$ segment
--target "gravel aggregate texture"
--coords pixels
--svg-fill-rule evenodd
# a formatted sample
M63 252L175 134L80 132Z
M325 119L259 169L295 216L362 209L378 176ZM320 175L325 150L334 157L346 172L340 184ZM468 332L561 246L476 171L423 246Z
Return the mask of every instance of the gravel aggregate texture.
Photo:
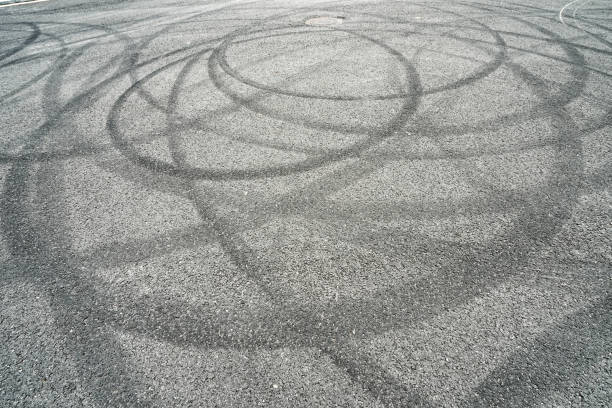
M605 0L332 1L52 0L0 9L0 407L612 407L612 4Z

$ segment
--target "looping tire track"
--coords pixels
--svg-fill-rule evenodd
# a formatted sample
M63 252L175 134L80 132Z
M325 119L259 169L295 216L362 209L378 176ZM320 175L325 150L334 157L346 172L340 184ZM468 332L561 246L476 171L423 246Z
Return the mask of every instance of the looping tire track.
M104 325L181 345L254 349L270 347L317 347L327 353L336 365L345 369L352 379L389 406L429 406L430 402L395 379L375 362L353 350L347 353L345 334L352 329L356 338L364 338L401 327L405 321L418 321L436 314L437 310L466 302L478 293L509 277L513 268L529 261L529 255L547 243L569 217L582 185L581 141L575 136L582 132L565 111L567 105L581 95L589 75L582 54L554 32L531 22L516 18L517 22L529 26L548 38L561 44L573 68L567 90L558 94L551 92L545 82L507 57L508 47L502 34L477 20L471 21L493 37L496 50L491 61L469 76L438 87L422 90L418 71L403 54L368 34L342 28L342 32L370 41L386 50L401 62L411 91L377 98L405 100L398 113L389 120L384 130L353 146L313 155L302 162L268 168L219 170L196 167L187 162L179 140L175 140L177 129L202 126L200 120L176 127L183 81L195 64L207 56L208 72L213 85L232 99L236 109L247 108L262 116L267 110L240 97L220 81L218 68L238 81L264 92L299 98L357 101L371 97L330 97L289 91L257 83L237 73L226 61L226 50L237 37L266 30L240 29L224 37L176 51L176 58L137 80L137 70L153 63L156 59L139 61L139 52L150 42L172 27L161 30L130 52L131 42L126 38L125 52L129 55L119 64L115 73L59 106L51 106L58 101L63 74L79 59L86 46L74 52L62 51L57 64L40 74L36 81L49 76L45 94L48 120L33 133L29 144L19 156L0 156L0 161L14 162L7 178L1 207L4 232L12 252L27 270L48 270L38 283L56 289L65 284L93 298L101 297L92 284L82 277L61 224L49 223L49 233L39 230L25 204L27 183L46 177L33 167L36 162L49 171L48 178L58 177L49 161L79 154L95 154L99 150L79 147L65 152L37 152L49 130L63 121L85 101L93 100L120 79L131 77L131 83L110 109L107 125L114 147L130 161L150 172L152 177L167 175L178 178L192 200L209 232L240 271L265 292L274 305L266 314L253 313L254 329L262 320L268 324L260 339L257 335L235 338L223 332L232 325L230 318L223 325L206 318L206 310L178 302L170 304L154 297L147 300L130 293L117 293L117 299L102 299L95 309L80 303L69 288L53 305L60 325L66 328L76 325L86 339L73 337L78 353L94 348L98 363L114 371L114 378L131 378L120 357L111 362L105 360L104 350L114 348L113 335L101 335L99 328L87 329L77 322L84 316L96 316ZM351 158L358 158L403 128L418 130L436 142L434 135L452 135L504 128L533 118L548 118L559 130L555 139L547 143L554 149L556 159L547 186L533 197L510 197L525 205L513 226L496 240L442 268L435 280L421 279L412 287L398 287L382 290L357 303L344 301L329 310L315 310L326 315L325 320L317 317L311 305L289 301L292 291L274 284L267 266L259 261L255 250L239 235L239 231L263 224L239 225L216 214L215 204L195 182L199 180L225 181L287 176L316 169ZM456 90L482 80L500 69L507 70L526 84L542 103L526 111L500 115L492 125L489 121L461 127L408 124L418 109L422 95ZM118 118L128 99L137 95L167 116L167 131L173 162L165 162L143 155L123 137ZM147 80L179 64L184 64L173 86L166 106L146 91ZM138 399L132 394L135 383L103 384L97 392L100 403L111 401L117 386L124 392L117 403L129 403ZM21 45L0 55L4 61L24 50L44 34L36 23L28 23L34 32ZM462 163L456 167L470 180L495 194L506 194L481 181ZM190 310L173 326L158 327L172 310ZM491 265L506 265L509 275L490 277L487 272ZM432 292L445 293L448 304L427 298ZM44 189L39 180L37 184L48 200L59 199L59 194ZM461 152L448 151L435 158L462 158ZM121 315L128 312L143 317L142 322L127 320ZM521 254L521 259L510 262L504 256L511 251ZM299 207L286 196L287 213ZM343 130L300 122L307 128ZM114 300L122 301L120 312L111 312ZM474 156L499 153L494 145L489 152L476 152ZM609 125L609 115L591 130ZM59 250L50 249L51 238L59 240ZM154 395L147 401L139 401L143 407L155 403ZM391 299L390 304L381 305L377 299ZM271 22L291 14L272 16ZM48 255L53 252L57 258L51 261ZM508 242L515 242L512 248L505 247Z

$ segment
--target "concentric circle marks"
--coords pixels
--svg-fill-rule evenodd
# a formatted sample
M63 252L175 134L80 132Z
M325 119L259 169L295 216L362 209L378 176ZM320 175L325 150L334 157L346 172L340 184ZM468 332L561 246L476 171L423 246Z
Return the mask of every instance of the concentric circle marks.
M414 97L410 83L395 84L389 77L392 69L396 74L403 70L404 55L373 36L365 35L357 30L334 29L330 32L317 29L294 31L292 26L282 26L267 30L277 32L267 37L260 36L249 38L251 34L259 34L261 30L245 33L239 33L226 39L219 47L215 55L217 62L224 72L243 84L275 94L305 98L338 101L381 100ZM268 51L273 56L279 48L288 49L285 53L275 56L268 61L249 66L247 57L256 49L258 54ZM248 74L238 67L241 65L248 66ZM263 82L271 78L273 83Z
M148 81L169 67L181 62L176 61L149 74L126 90L119 98L113 107L107 123L113 141L116 147L120 149L127 158L151 170L189 179L228 180L250 179L275 176L281 176L310 170L337 161L356 156L360 152L392 134L403 126L408 117L414 113L419 104L422 91L420 85L418 76L415 70L402 54L381 42L360 34L355 34L364 39L380 46L399 61L404 70L405 81L410 84L411 98L405 98L399 108L381 128L379 132L368 134L367 138L346 146L309 156L302 160L259 168L224 168L194 167L183 165L144 155L132 143L129 136L124 134L119 125L121 113L129 97ZM213 71L218 51L216 48L208 59L210 77L215 82ZM188 58L201 57L210 50L206 50ZM181 76L187 75L182 71ZM237 101L237 108L241 103ZM214 86L221 87L220 83Z
M338 313L333 315L334 317L333 321L344 321L342 320L346 318L340 313ZM379 314L384 317L387 316L381 310L374 308L373 309L373 314L377 315ZM566 170L563 166L560 166L559 169L561 173L561 175L566 174L563 172L567 172L567 168ZM555 187L555 183L551 183L551 189L558 189L558 187ZM519 227L524 223L520 222L519 221L518 225ZM354 305L353 305L351 301L351 310L353 310ZM364 309L370 305L363 305ZM517 228L517 229L520 233L521 228ZM525 219L527 219L527 215L531 215L530 214L526 214ZM535 215L539 215L537 212ZM373 306L377 306L379 304L377 304ZM532 224L532 222L529 223ZM551 180L554 181L556 180ZM523 221L525 220L520 220ZM381 320L383 319L378 319ZM368 330L370 329L369 327Z
M295 97L345 101L398 99L411 97L411 91L404 89L406 84L394 84L381 92L375 89L364 93L361 86L354 86L362 93L357 95L346 92L348 83L338 92L312 91L317 82L309 89L292 89L288 86L267 83L263 81L264 75L255 69L250 75L239 69L229 57L233 54L235 59L240 59L241 55L249 51L247 48L232 49L253 41L259 41L253 47L259 50L272 46L265 44L265 37L248 38L250 34L261 33L262 29L246 33L242 32L227 38L218 49L217 60L221 68L229 75L243 84L275 94ZM389 65L385 73L376 67L384 64L385 60L376 57L377 53L372 53L364 46L349 49L351 44L343 43L344 49L335 51L337 55L328 52L328 60L314 62L326 67L336 78L332 78L322 72L314 72L310 81L328 82L333 90L335 81L339 85L348 78L353 78L360 83L379 82L378 87L389 87L390 84L380 84L381 78L392 76ZM427 41L420 37L430 37L434 34L408 31L404 28L358 29L332 28L334 32L349 34L359 38L367 31L370 41L383 48L388 47L403 58L406 53L396 47L409 47L411 52L424 46ZM484 78L499 68L506 57L506 44L500 35L481 23L477 30L490 35L491 46L497 48L490 61L485 61L478 67L445 84L440 84L422 89L424 94L432 94L462 87ZM287 64L294 68L300 65L300 61L314 65L313 55L321 50L317 45L313 44L313 49L307 49L305 53L291 60L281 60L271 68L283 74L283 68ZM314 37L324 34L316 29L308 31L288 32L285 37L296 35ZM322 51L330 49L331 36L326 32L321 44ZM375 39L370 33L382 34L382 36L397 35L397 39ZM473 40L469 38L463 38L456 36L453 40L470 44ZM417 38L412 46L406 42L406 36L412 36ZM270 29L277 31L293 28L292 25ZM282 33L275 34L274 38L284 37ZM344 58L347 62L343 65L339 58ZM284 79L280 74L271 77ZM368 81L370 73L373 81ZM439 50L442 55L445 50ZM291 78L289 71L287 77Z

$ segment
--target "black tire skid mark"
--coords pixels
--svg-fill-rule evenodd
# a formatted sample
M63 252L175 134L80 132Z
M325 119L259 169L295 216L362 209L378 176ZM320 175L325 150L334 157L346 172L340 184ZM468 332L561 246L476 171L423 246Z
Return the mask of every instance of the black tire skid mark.
M245 259L244 253L249 251L247 243L237 242L227 244L221 245L229 252L233 254L234 264L239 265L249 265ZM356 368L352 366L346 369L354 375L358 375L360 367ZM304 331L306 333L311 333L314 328L312 323L308 322ZM251 272L260 268L251 264L249 268L245 268L245 273L253 273ZM326 332L322 337L323 344L330 343L328 341L330 333ZM224 232L228 227L217 227L219 230L219 235L224 238L226 235ZM262 283L262 278L256 275L251 278L257 282ZM291 316L301 316L301 313L292 311ZM278 298L278 293L270 293L273 298ZM462 281L459 287L463 287L467 286L465 281ZM338 361L338 364L346 366L347 362ZM349 327L342 327L337 329L340 331L344 331ZM218 223L218 220L211 219L210 223ZM335 358L338 359L338 353L332 353ZM206 213L211 210L205 209L201 212ZM337 322L340 319L333 319L332 317L331 321ZM432 293L431 291L421 292L422 293ZM531 212L527 218L531 218L532 214ZM388 400L390 404L394 400ZM369 388L377 388L375 387L371 387L372 383ZM377 313L374 313L378 316L381 316ZM248 256L252 259L255 257ZM410 397L409 401L413 401ZM494 259L494 262L499 259ZM331 353L332 350L327 351ZM419 404L423 403L422 400ZM474 262L468 262L469 264ZM294 325L296 323L294 319ZM405 399L399 399L403 401Z
M506 363L499 366L482 381L475 391L478 396L461 405L468 407L485 407L505 405L512 401L513 405L534 406L539 402L531 387L537 387L538 395L543 396L548 392L563 392L571 379L585 374L586 370L609 358L610 340L612 336L612 316L609 312L612 308L612 297L609 292L602 299L586 308L572 314L537 338L527 346L512 354Z
M57 160L64 160L79 155L90 155L105 150L101 147L87 146L75 146L66 150L50 152L23 152L19 154L10 154L0 153L0 163L8 163L17 161L42 162ZM19 88L0 97L0 102L24 91L45 77L56 75L66 67L72 64L71 60L78 57L78 54L84 52L91 44L80 47L68 58L67 43L59 36L43 32L39 30L43 37L48 37L58 42L61 46L57 60L48 68ZM48 95L47 101L43 100L43 108L48 118L41 128L51 126L61 116L59 111L64 111L67 106L75 106L67 102L63 107L59 101L58 93L51 95L43 89L43 95ZM58 22L58 25L79 27L81 32L88 32L92 30L101 30L110 35L117 35L123 42L130 43L128 39L106 27L79 23L64 23ZM44 88L54 87L51 83L58 80L54 78L50 78ZM88 95L86 90L82 89L76 94L82 96ZM0 70L7 65L13 65L14 60L0 66ZM78 96L70 100L73 102L82 99ZM93 82L94 77L90 75L89 82ZM37 23L36 28L40 25L46 23Z
M25 83L10 91L0 95L0 103L6 103L13 97L31 88L35 84L37 83L55 69L61 60L66 56L67 52L65 44L60 37L47 33L42 32L42 35L55 40L60 44L61 48L58 52L48 53L44 53L34 56L27 56L16 59L13 59L0 65L0 71L5 68L29 62L35 59L44 58L50 56L57 56L56 61L48 67Z
M244 248L244 246L240 245L240 249L243 250ZM241 264L242 261L238 261L235 263L240 264Z
M125 63L125 66L118 69L116 73L94 85L90 89L84 90L70 98L62 107L55 107L53 101L47 101L56 114L51 116L43 124L32 133L44 132L61 123L61 117L68 115L72 112L79 109L82 104L88 103L90 104L101 97L101 91L123 77L132 75L133 69L147 66L165 58L171 57L178 53L183 52L185 49L180 49L134 64L130 56L130 63ZM0 163L7 163L21 161L35 162L42 161L64 160L83 155L91 155L97 152L103 152L109 149L103 146L98 147L78 146L63 151L45 152L41 152L31 151L33 147L26 148L22 153L13 155L0 153ZM59 60L58 65L64 62Z
M17 268L36 273L46 269L56 278L60 277L60 283L50 282L46 278L37 281L47 290L59 289L59 293L55 293L50 297L58 301L56 311L58 321L63 322L59 326L74 334L69 337L78 344L82 341L80 334L87 333L92 343L83 346L76 354L85 356L92 346L94 351L103 346L109 346L106 350L120 350L114 345L114 338L90 331L84 327L80 330L68 330L76 321L80 322L80 316L62 313L71 309L75 302L74 293L78 292L91 294L94 288L81 279L78 270L70 267L69 247L63 246L60 254L51 253L44 248L47 240L41 235L35 225L28 225L28 213L20 204L27 194L26 188L33 159L41 159L46 162L48 157L44 154L27 153L15 158L16 162L10 170L6 180L2 203L3 225L12 254L23 261ZM84 92L70 99L65 105L58 109L53 104L53 98L58 95L58 90L61 85L61 74L55 73L46 88L46 100L48 119L43 125L33 132L29 145L23 150L32 150L41 142L46 132L60 122L60 118L78 107L87 100L91 100L107 86L122 77L129 74L134 67L132 63L130 70L121 71ZM94 393L101 404L115 403L121 406L132 405L137 398L129 397L135 386L128 380L130 376L122 369L123 358L119 358L110 365L118 370L113 379L121 383L114 388L99 382L102 390L95 389ZM66 60L61 62L64 71L76 60L83 49L79 49ZM99 359L95 367L104 366L107 352L95 354ZM86 306L82 318L99 316L94 309L89 310ZM64 296L60 294L66 285L79 288ZM127 397L121 400L116 400L117 390L124 390ZM159 58L153 59L136 65L146 66ZM90 360L81 366L84 374L87 366L92 365ZM139 401L137 406L148 406L150 401ZM97 344L96 336L103 340ZM57 231L60 227L54 226L53 230ZM97 311L110 309L103 307Z
M234 258L234 263L238 265L242 262L240 258L244 258L241 255L243 250L248 247L246 247L246 246L236 251L236 250L232 251L229 247L228 249L227 244L226 245L222 245L226 251L230 249L230 253L232 253L236 256L238 256L238 258ZM177 81L175 83L175 89L181 88L180 87L180 82L178 78L177 77ZM212 224L218 224L218 220L210 220L211 225ZM410 400L414 400L417 396L413 396ZM197 60L193 59L191 63L195 62ZM171 97L171 101L177 99ZM221 234L220 238L222 238L224 234ZM390 380L390 378L387 379ZM400 386L399 383L398 386ZM421 405L423 404L418 404Z
M360 152L368 148L378 141L387 137L401 127L406 118L414 112L421 92L420 85L416 84L413 78L415 74L407 69L407 79L413 89L413 99L406 101L396 116L387 127L382 136L377 136L347 148L338 149L327 153L314 156L294 164L276 166L262 169L228 170L219 170L196 168L185 165L179 167L170 163L151 158L140 156L136 149L128 144L117 125L119 112L131 93L144 82L171 66L167 65L147 75L125 92L117 101L112 110L107 122L109 131L116 146L129 158L148 168L168 174L182 177L186 179L233 180L258 178L272 176L282 176L292 174L296 172L304 172L322 166L331 162L357 156ZM205 49L198 54L202 55L211 51L211 55L208 60L209 74L214 77L214 69L213 62L216 57L215 50ZM172 65L193 57L189 56L181 60L173 62ZM395 56L401 60L405 57L396 54ZM383 48L387 47L380 43Z
M80 278L80 271L71 265L69 244L62 237L63 227L48 217L41 224L28 208L32 205L29 198L28 187L31 183L36 186L42 201L41 206L52 206L55 211L59 208L46 200L59 198L58 192L51 189L50 177L57 176L56 169L47 160L36 166L29 160L16 160L8 172L0 205L2 216L2 229L11 253L17 260L15 268L36 274L34 281L47 293L57 322L56 326L69 344L74 347L72 351L77 363L77 368L83 378L97 378L91 388L93 395L101 405L110 403L116 406L134 405L137 400L136 406L149 406L148 402L139 400L136 395L130 394L137 388L124 365L126 360L114 337L105 332L103 325L91 324L95 319L95 312L79 300L83 297L95 299L93 287ZM61 115L77 106L79 102L92 97L90 92L78 95L61 107L56 106L63 73L78 60L87 45L69 54L51 74L44 90L43 103L47 116L46 122L31 134L27 145L23 150L35 150L43 143L47 132L61 121ZM19 157L36 157L36 153L27 153ZM95 372L101 367L107 367L107 372ZM84 361L81 356L87 356Z
M217 240L225 253L229 255L232 263L250 280L254 282L267 296L276 311L275 316L288 316L288 319L277 319L273 327L282 321L280 336L283 344L288 339L294 339L294 346L316 348L327 354L335 365L345 370L354 383L362 386L371 394L389 406L430 406L427 401L382 370L371 369L372 365L354 361L353 356L344 356L325 338L312 339L313 328L321 325L313 315L309 307L296 307L282 300L293 297L292 292L276 287L268 277L266 266L256 261L257 257L247 242L241 239L234 233L228 232L234 229L229 223L216 215L213 207L197 193L198 187L193 182L189 190L193 192L191 198L205 223L215 232ZM177 96L182 83L192 67L199 59L195 58L185 65L174 84L168 103L170 117L177 108ZM182 167L185 159L183 152L173 142L174 138L170 138L170 148L173 160Z
M172 310L173 309L168 309L168 311ZM162 317L164 314L161 314ZM145 331L146 333L146 330Z
M357 126L335 125L311 119L301 118L297 120L293 117L276 112L272 112L249 99L240 96L233 92L223 84L217 75L211 75L217 87L224 92L237 103L246 108L255 112L283 121L290 123L296 123L302 126L313 129L329 131L340 133L371 135L375 130ZM480 71L472 74L473 78L468 77L461 80L462 84L455 84L458 86L468 85L472 80L483 79L496 64L498 67L502 60L498 60L493 62L485 67ZM435 92L439 92L444 89L436 89ZM213 69L211 74L216 74ZM425 95L427 91L422 92ZM453 87L453 84L448 85Z
M168 26L150 35L149 38L142 42L135 53L131 57L132 64L136 64L143 49L154 40L163 34L171 30L173 26ZM263 18L257 19L257 23L262 24L276 19L289 17L305 10L310 10L310 6L294 9L287 9L290 11L282 11ZM166 108L149 92L143 87L139 85L137 92L141 97L153 107L163 113L166 113ZM232 5L228 5L211 11L206 11L185 18L179 21L185 23L193 21L198 21L199 18L203 16L229 10L243 10ZM215 38L207 39L181 50L186 51L194 49L200 46L210 45L217 42L222 41L226 38L228 34ZM136 74L136 68L129 73L134 83L139 80ZM334 0L323 4L327 4L342 3L342 0ZM247 20L252 23L248 27L252 28L257 26L251 20ZM276 11L283 8L272 7L267 9ZM257 10L260 11L268 8L264 7L258 7ZM241 29L231 31L234 32L240 31ZM267 30L261 30L264 32Z
M568 216L566 209L568 208L572 209L572 203L575 198L575 194L572 194L564 204L569 204L565 205L557 206L557 210L561 210L561 212L556 214L557 220L551 223L549 221L549 226L542 229L541 227L543 223L537 222L538 221L542 221L541 211L537 208L528 210L522 217L524 221L530 221L525 231L514 231L519 236L513 237L517 240L527 238L528 245L523 245L525 251L522 255L526 257L530 252L534 251L534 243L538 247L544 243L547 237L551 237L554 233ZM561 143L560 143L562 155L564 155L569 142L571 152L568 156L572 159L574 158L575 149L579 149L576 143L572 143L571 136L567 136L572 132L563 132L565 135L561 137ZM474 279L474 276L465 276L464 280L460 280L459 291L464 292L466 287L470 287ZM579 168L566 169L568 163L561 163L560 165L562 170L569 170L573 176L579 178L581 173ZM490 266L497 264L502 257L498 256L494 256L487 264L484 269L488 270ZM477 259L473 258L467 260L466 271L468 266L478 263L474 261L482 261L482 258ZM533 82L535 80L530 76L519 70L518 73L523 79L528 78ZM544 98L548 97L549 101L554 102L555 96L546 95L539 95ZM416 290L415 293L433 293L432 290ZM568 184L564 184L563 187L569 187L569 189L563 189L564 195L568 190L572 191L572 186ZM337 319L332 318L329 320L336 322L340 320L342 316L337 316ZM486 276L482 276L482 279L478 280L481 283L490 277ZM539 86L540 92L545 89L540 80ZM348 327L343 327L338 329L338 331L342 331L348 329ZM374 313L379 321L381 313ZM570 129L575 128L571 123L567 123ZM534 215L538 217L536 222L532 221ZM384 296L374 296L377 298L387 298ZM440 285L443 287L453 286L451 285ZM356 314L362 318L364 314ZM518 71L516 67L513 67L514 71ZM553 103L553 106L558 105L558 103ZM329 338L326 334L323 338ZM478 288L476 293L481 292ZM451 278L456 279L456 275ZM239 247L243 248L244 244ZM471 298L469 294L467 298ZM452 296L448 296L447 297L452 298ZM556 221L562 221L559 223ZM495 281L499 281L497 278Z
M15 23L21 25L25 25L31 28L31 33L21 44L6 51L0 54L0 62L18 53L26 48L31 44L35 42L39 37L41 33L39 27L35 24L31 22L26 22L22 23ZM7 23L7 25L15 25L11 23Z
M448 89L455 89L460 86L464 86L473 81L481 79L485 77L498 68L503 62L505 58L505 52L503 48L503 39L496 33L489 29L488 31L496 38L496 45L502 46L502 50L495 55L494 60L481 70L453 84L448 84ZM251 100L246 100L227 90L220 81L215 73L214 68L211 68L211 59L209 59L209 73L217 87L224 92L237 103L261 114L270 115L270 112L264 109L259 109L253 105ZM173 166L154 160L146 158L139 158L140 162L152 168L162 169L176 176L178 172ZM191 168L184 176L190 179L206 178L206 172ZM119 132L114 124L117 115L113 115L109 121L109 126L114 130L112 133L117 142L119 138ZM325 130L354 133L356 129L352 128L342 129L325 124ZM231 39L240 34L249 33L248 29L237 30L237 34L227 36ZM208 177L223 178L223 174L209 174ZM242 177L257 177L257 175L249 174L246 170ZM143 81L149 78L148 76L138 83L137 88L141 90ZM305 123L302 121L300 125L312 126L313 125L318 127L316 123ZM278 115L271 116L283 120L290 120L286 117L278 117ZM434 92L441 92L447 88L440 88L431 91ZM327 155L331 156L339 153L326 151ZM132 147L130 154L134 157L136 151ZM227 41L224 41L220 47L223 49L224 45ZM182 125L188 128L192 123ZM286 171L278 174L280 175L287 174ZM122 148L128 148L123 143ZM276 148L283 147L282 145L277 145ZM462 18L466 18L465 16L457 15ZM262 30L256 30L257 33ZM236 178L240 178L239 174Z

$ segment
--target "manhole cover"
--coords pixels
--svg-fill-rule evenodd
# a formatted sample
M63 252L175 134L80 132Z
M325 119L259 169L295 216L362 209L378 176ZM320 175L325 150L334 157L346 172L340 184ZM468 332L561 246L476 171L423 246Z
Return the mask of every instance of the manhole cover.
M306 20L305 23L306 25L319 26L326 26L337 25L342 24L345 18L340 16L335 17L331 16L321 16L319 17L314 17Z

